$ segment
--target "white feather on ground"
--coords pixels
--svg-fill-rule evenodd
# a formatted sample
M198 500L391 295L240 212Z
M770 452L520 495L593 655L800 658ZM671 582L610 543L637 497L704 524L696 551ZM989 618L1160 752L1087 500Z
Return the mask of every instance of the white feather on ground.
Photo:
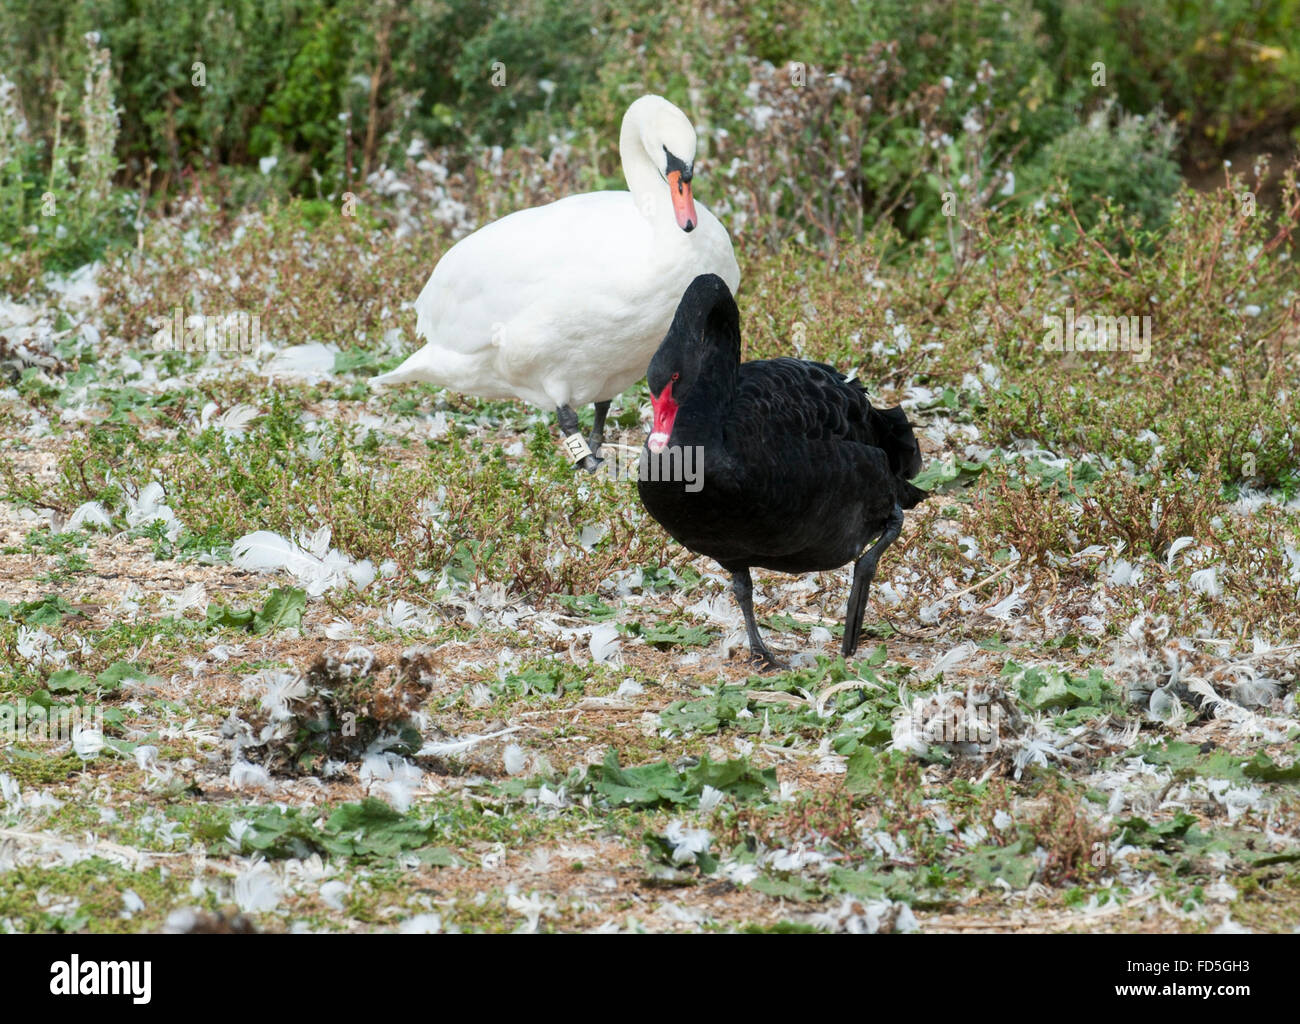
M375 577L374 565L368 559L358 563L335 549L329 548L330 532L326 526L311 535L300 535L296 543L272 531L258 531L241 537L232 544L232 562L237 568L257 572L286 571L305 587L309 595L316 597L351 582L363 590Z
M99 502L89 501L77 507L65 525L64 530L69 532L84 528L111 528L111 518L103 506Z
M270 377L324 377L333 374L336 360L337 349L319 342L310 343L288 347L280 351L261 368L262 375Z

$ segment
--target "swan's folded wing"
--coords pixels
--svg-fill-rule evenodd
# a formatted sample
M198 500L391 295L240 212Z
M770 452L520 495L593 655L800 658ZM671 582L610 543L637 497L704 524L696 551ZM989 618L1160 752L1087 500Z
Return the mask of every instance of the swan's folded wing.
M638 214L627 192L598 192L569 197L548 205L519 211L490 224L461 241L443 256L415 303L418 335L439 348L467 354L502 344L504 327L536 304L552 305L568 296L579 309L589 304L594 296L618 297L646 266L653 238L649 224Z
M827 364L784 358L742 364L733 415L745 422L758 424L765 443L778 449L796 440L812 442L853 442L882 450L888 461L891 475L901 484L921 471L921 454L911 425L901 408L877 409L871 404L863 388ZM909 509L926 495L908 483L899 488L901 504Z
M800 438L812 441L850 440L878 446L877 432L871 420L872 407L862 387L846 381L843 375L826 364L788 358L747 362L741 366L733 416L758 425L773 443L784 443L785 439Z

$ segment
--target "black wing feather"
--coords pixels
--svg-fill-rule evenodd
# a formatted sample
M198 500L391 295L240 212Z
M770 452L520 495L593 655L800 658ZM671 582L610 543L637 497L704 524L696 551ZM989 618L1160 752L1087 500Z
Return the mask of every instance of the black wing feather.
M910 509L927 494L906 481L921 470L921 456L911 424L901 408L877 409L871 404L863 387L827 364L784 357L741 364L731 420L759 430L758 439L736 439L745 445L781 446L798 437L810 441L850 441L881 449L888 459L900 504Z

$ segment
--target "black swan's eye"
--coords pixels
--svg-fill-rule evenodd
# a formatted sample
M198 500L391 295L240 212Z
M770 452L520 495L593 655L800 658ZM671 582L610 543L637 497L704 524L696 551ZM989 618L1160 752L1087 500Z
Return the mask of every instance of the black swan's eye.
M674 372L671 377L671 381L677 381L680 376L679 372Z

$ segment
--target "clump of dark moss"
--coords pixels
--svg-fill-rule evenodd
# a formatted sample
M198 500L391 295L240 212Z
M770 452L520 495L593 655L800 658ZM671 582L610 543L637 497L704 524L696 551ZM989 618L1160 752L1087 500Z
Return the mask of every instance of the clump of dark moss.
M257 714L244 721L232 716L226 727L244 757L280 775L335 774L345 763L360 761L368 752L389 751L410 756L422 745L422 709L436 677L427 650L407 650L391 663L362 648L354 648L341 658L331 654L321 655L301 678L266 695Z
M318 693L331 720L339 724L343 749L364 749L382 737L396 733L412 751L420 746L419 727L413 727L413 718L429 695L435 675L427 650L415 649L402 652L395 663L378 662L362 672L356 662L325 655L317 659L306 675L306 684Z

